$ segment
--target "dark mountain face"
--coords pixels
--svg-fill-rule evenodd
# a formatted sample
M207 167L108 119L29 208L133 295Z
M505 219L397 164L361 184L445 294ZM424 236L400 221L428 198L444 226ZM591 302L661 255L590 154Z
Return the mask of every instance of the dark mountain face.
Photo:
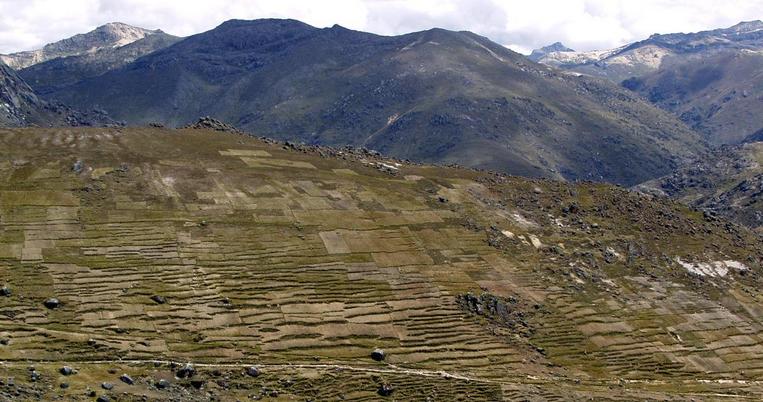
M95 112L83 113L75 111L63 104L47 102L39 97L11 68L0 62L0 126L7 127L38 126L70 126L93 125L104 125L115 124L112 120L102 112Z
M451 162L531 176L602 180L632 184L667 173L671 168L705 150L695 134L675 119L614 84L556 73L478 35L437 29L394 37L385 37L334 27L321 30L293 20L228 21L214 30L191 37L103 75L51 90L52 96L80 107L98 107L131 124L157 122L177 126L186 124L203 115L211 115L259 135L324 144L365 146L399 157L432 162Z

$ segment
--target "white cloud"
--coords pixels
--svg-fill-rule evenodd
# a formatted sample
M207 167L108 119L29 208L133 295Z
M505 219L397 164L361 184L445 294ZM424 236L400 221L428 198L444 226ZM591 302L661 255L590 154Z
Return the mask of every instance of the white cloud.
M613 47L644 38L653 33L692 31L730 26L742 20L763 19L763 0L726 0L720 5L717 0L403 0L217 0L0 0L0 53L38 48L47 43L90 30L107 22L119 21L147 28L160 28L170 33L184 36L208 30L229 19L251 19L269 17L298 19L319 27L330 26L336 23L350 28L384 34L398 34L438 27L456 30L471 30L517 50L525 51L559 40L571 47L581 50Z

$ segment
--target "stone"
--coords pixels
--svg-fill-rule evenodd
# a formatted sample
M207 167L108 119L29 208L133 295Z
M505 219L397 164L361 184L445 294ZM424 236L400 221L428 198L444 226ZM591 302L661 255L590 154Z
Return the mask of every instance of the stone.
M166 298L160 295L153 295L152 297L151 295L151 300L158 304L164 304L167 302Z
M373 350L371 354L371 358L376 361L382 361L384 360L386 356L384 350L380 349L376 348L378 349Z
M44 306L49 309L55 309L59 307L61 303L60 302L57 298L50 298L44 301Z
M34 371L33 370L30 374L30 380L33 382L35 382L41 379L42 377L38 372Z
M10 342L11 341L7 338L1 338L0 341L0 345L7 346Z
M0 296L9 297L11 296L12 292L10 288L6 285L5 285L1 287L0 288Z
M134 380L128 375L126 374L122 374L119 379L123 382L129 385L133 385L134 384Z
M109 397L105 395L100 395L96 400L96 402L109 402L111 401Z
M101 389L102 388L105 390L112 390L114 387L115 386L111 383L107 382L103 382L101 385Z
M70 367L68 366L64 366L60 368L59 371L62 375L67 376L74 374L74 370Z
M260 372L258 368L254 366L251 366L246 369L246 374L252 377L256 377L260 375Z
M167 380L163 379L160 379L156 384L157 389L158 389L162 390L168 388L170 384Z
M69 388L69 384L65 382L61 383L60 383L59 387L62 389L65 389Z

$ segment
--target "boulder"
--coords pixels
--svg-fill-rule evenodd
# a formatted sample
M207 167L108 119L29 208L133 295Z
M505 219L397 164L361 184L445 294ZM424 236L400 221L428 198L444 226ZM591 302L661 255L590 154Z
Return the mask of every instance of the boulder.
M61 303L60 302L57 298L49 298L44 301L44 306L49 309L55 309L59 307Z
M377 393L381 396L389 396L394 392L394 388L390 385L385 383L385 384L380 385L377 391Z
M133 385L134 384L134 380L127 374L122 374L119 379L123 382L129 385Z
M176 372L176 376L179 378L190 378L194 376L196 372L194 367L190 364L187 364L181 368Z
M373 350L371 354L371 358L376 361L382 361L385 359L386 355L384 351L384 350L378 348L374 350Z
M246 369L246 374L252 377L256 377L260 375L260 372L258 368L254 366L251 366Z

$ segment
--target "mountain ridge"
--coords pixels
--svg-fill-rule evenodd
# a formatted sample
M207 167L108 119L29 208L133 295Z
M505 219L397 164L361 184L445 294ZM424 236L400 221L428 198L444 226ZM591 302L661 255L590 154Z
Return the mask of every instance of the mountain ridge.
M704 151L704 144L681 123L613 84L558 74L474 33L433 29L390 38L336 27L319 29L294 20L269 19L250 21L234 20L137 59L128 65L50 92L50 96L80 107L98 107L131 124L159 123L182 127L202 115L211 115L257 135L331 145L364 145L401 158L452 163L497 169L529 176L602 180L632 184L667 173L670 168ZM612 153L606 143L618 144ZM31 74L25 76L32 84L36 78ZM604 139L594 133L608 131Z

